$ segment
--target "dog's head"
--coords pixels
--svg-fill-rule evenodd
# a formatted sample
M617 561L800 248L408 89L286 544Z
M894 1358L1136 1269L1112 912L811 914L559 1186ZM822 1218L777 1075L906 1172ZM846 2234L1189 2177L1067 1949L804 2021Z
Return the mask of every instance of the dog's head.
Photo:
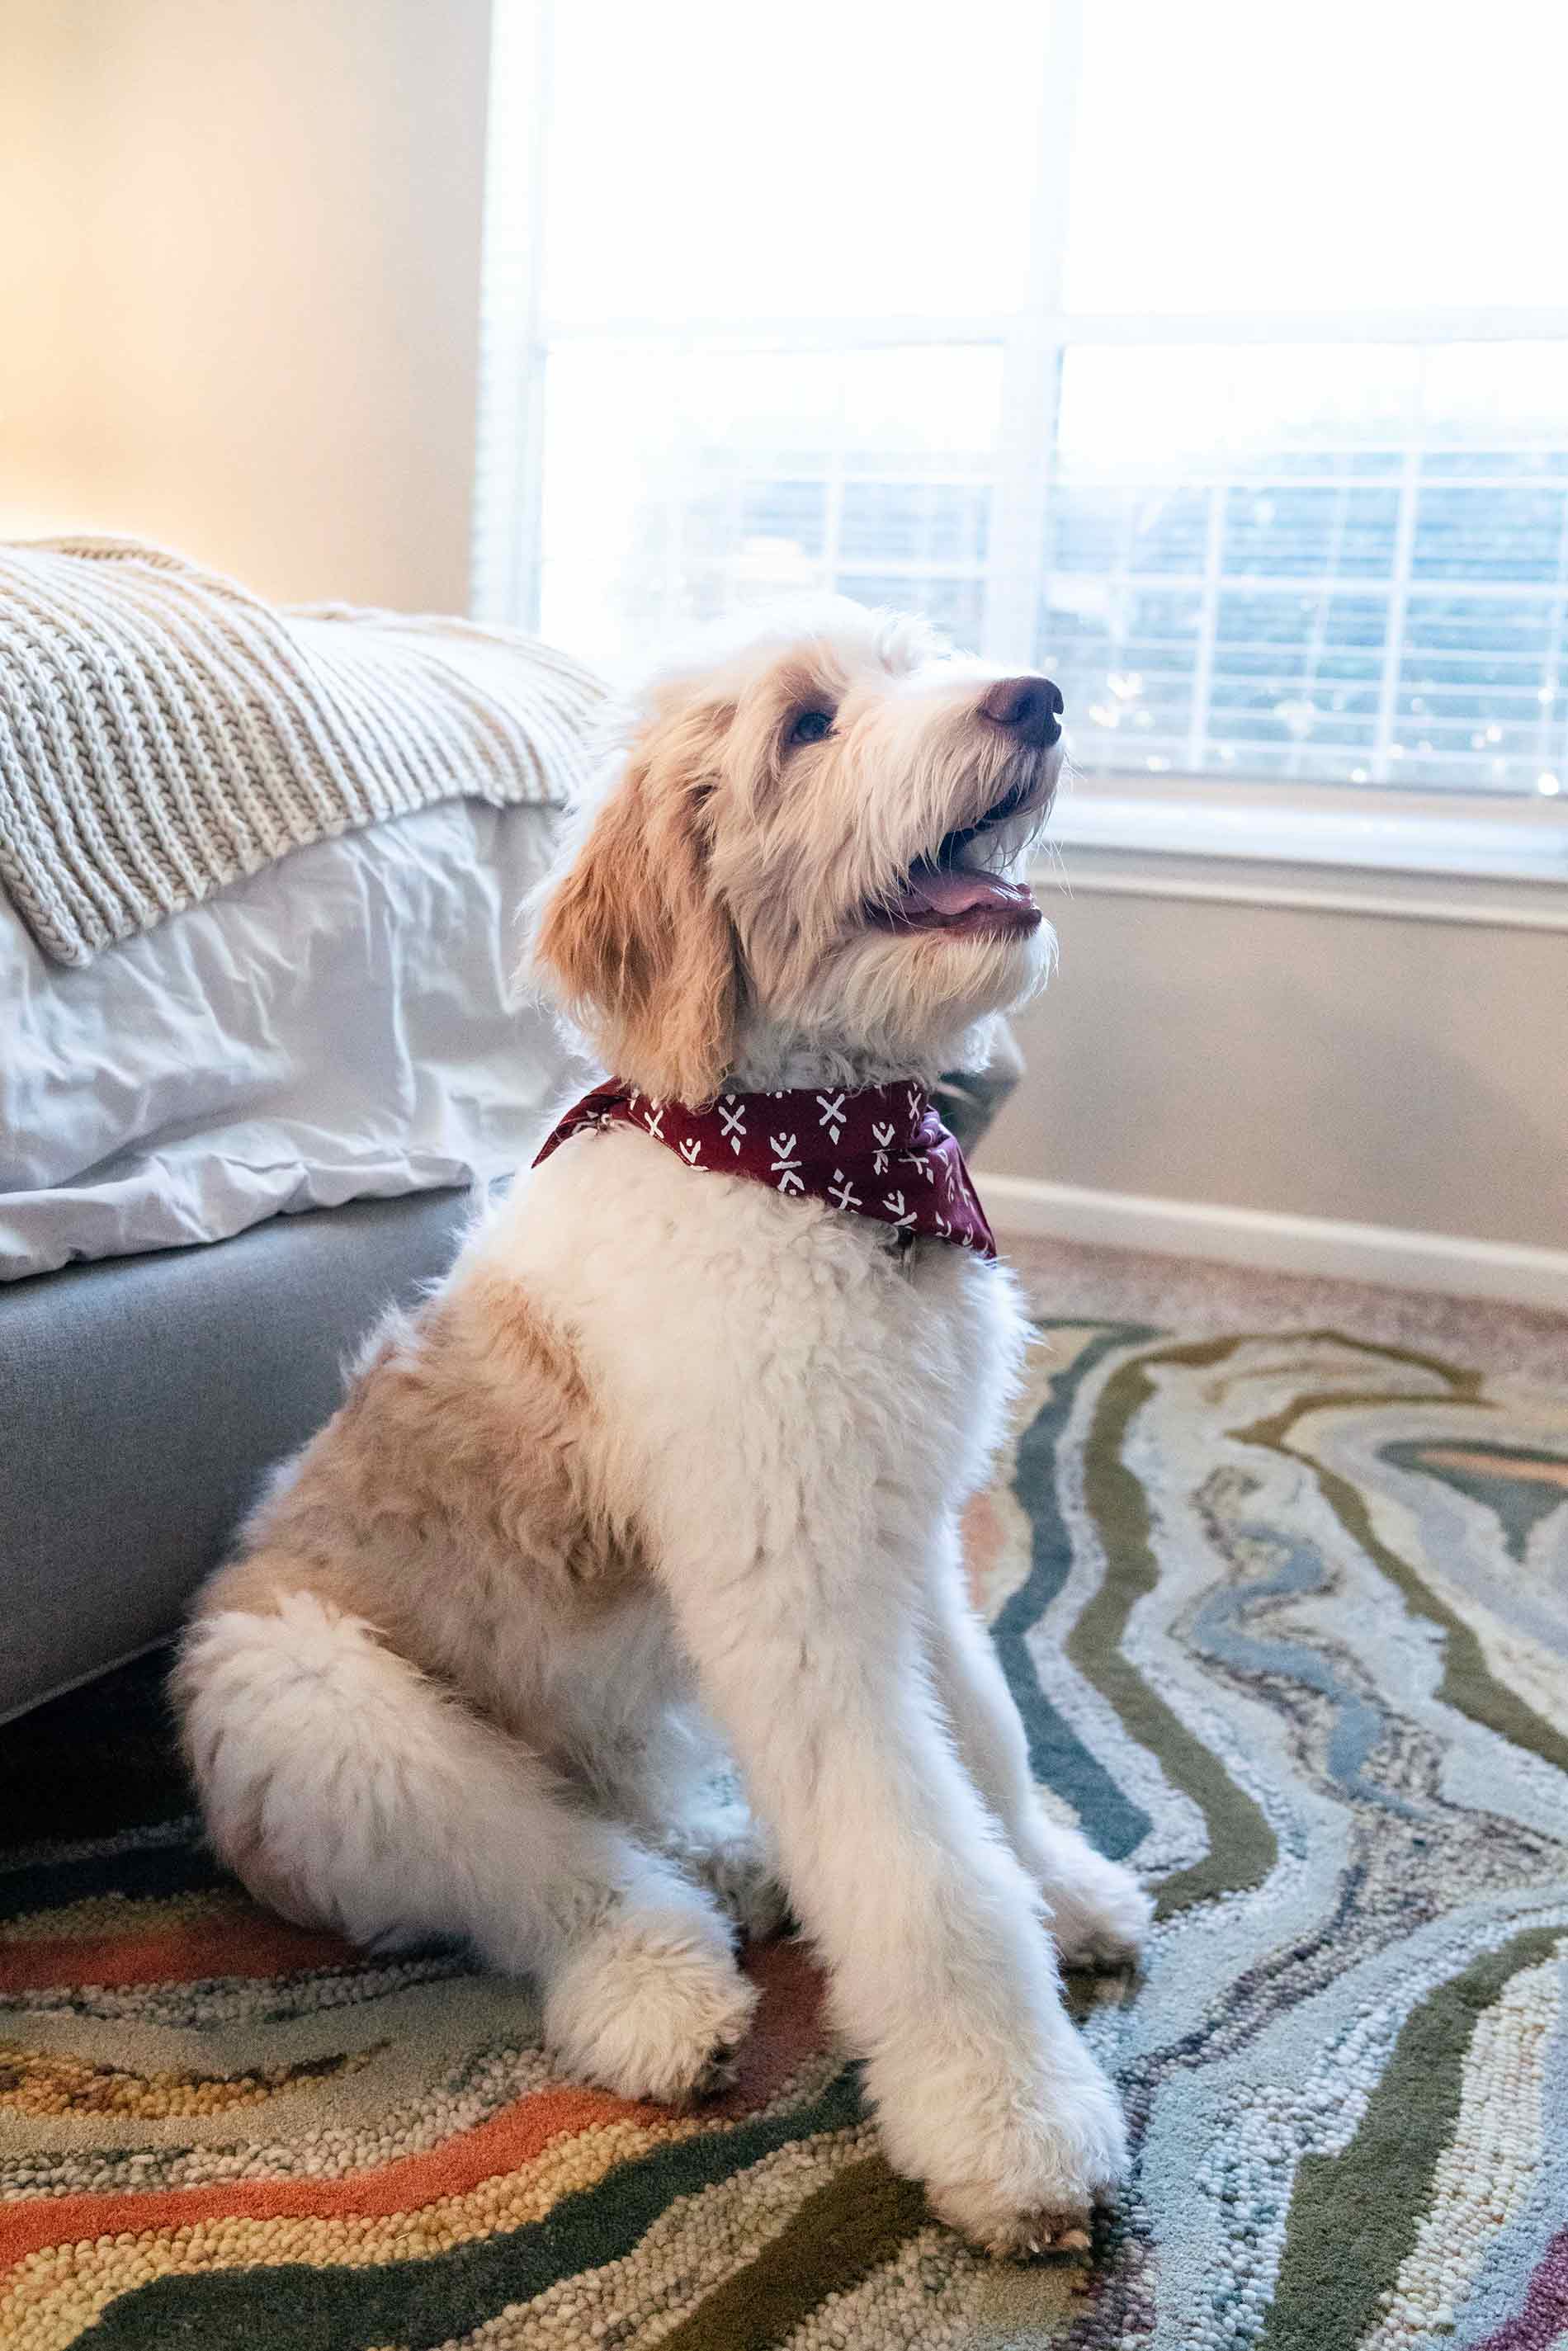
M1016 869L1048 813L1061 759L1059 692L1044 676L1013 674L945 652L923 623L836 604L821 626L789 637L776 632L704 669L664 674L646 693L626 748L541 895L533 964L608 1069L654 1096L702 1102L738 1071L777 1084L794 1058L823 1057L851 1074L932 1071L964 1057L966 1031L1029 996L1048 972L1053 940Z

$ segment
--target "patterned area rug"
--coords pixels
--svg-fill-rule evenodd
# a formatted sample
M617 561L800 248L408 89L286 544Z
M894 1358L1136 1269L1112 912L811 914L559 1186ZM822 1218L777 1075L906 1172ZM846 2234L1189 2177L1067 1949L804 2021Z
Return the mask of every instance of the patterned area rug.
M1124 2087L1137 2151L1134 2188L1087 2261L995 2267L972 2257L884 2168L850 2069L826 2045L811 1963L789 1944L761 1953L762 2016L737 2089L703 2111L676 2116L561 2084L539 2053L531 1996L440 1952L376 1963L253 1910L204 1855L170 1751L155 1664L135 1668L0 1733L0 2343L386 2351L668 2346L674 2351L903 2346L1195 2351L1408 2351L1434 2342L1538 2351L1568 2339L1568 1386L1480 1374L1412 1349L1315 1332L1202 1336L1084 1321L1048 1327L1006 1474L972 1513L971 1571L1024 1711L1045 1798L1160 1889L1147 1977L1126 1998L1086 1995L1085 2030Z

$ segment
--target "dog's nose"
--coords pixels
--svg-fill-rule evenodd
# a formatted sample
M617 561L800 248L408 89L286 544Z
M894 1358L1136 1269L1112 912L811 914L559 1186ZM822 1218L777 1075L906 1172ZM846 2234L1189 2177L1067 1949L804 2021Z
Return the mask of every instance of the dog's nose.
M1020 741L1036 747L1049 747L1058 740L1061 732L1059 720L1064 706L1061 693L1053 682L1039 674L1025 674L1001 679L988 687L979 701L979 714L986 720L1017 737Z

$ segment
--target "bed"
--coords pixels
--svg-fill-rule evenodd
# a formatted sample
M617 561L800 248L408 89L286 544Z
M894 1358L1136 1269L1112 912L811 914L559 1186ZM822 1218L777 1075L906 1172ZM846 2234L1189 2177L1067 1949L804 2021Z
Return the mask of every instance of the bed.
M385 1307L441 1273L476 1198L528 1155L569 1079L567 1053L544 1011L514 998L519 913L549 859L559 813L586 780L603 685L567 655L510 632L334 606L284 611L162 549L93 538L0 545L0 1718L164 1638L271 1461L302 1439L336 1402L343 1357Z
M558 815L543 806L493 809L464 799L300 851L78 970L50 963L0 897L0 1718L163 1638L270 1461L299 1441L336 1402L341 1359L392 1296L409 1296L447 1263L474 1196L527 1156L569 1079L567 1056L547 1016L512 998L517 912L548 857Z

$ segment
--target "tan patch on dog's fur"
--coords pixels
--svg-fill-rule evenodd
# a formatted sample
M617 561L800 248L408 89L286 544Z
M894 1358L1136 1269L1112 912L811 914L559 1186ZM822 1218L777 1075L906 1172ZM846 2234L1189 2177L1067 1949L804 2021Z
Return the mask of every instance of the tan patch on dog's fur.
M535 946L535 958L608 1062L654 1096L700 1102L715 1092L734 1050L740 985L735 934L709 872L703 744L689 726L651 733L634 751L620 789L596 815L573 862L549 899Z
M309 1591L333 1611L360 1619L418 1667L476 1698L500 1720L508 1716L507 1634L543 1600L585 1625L647 1577L643 1539L635 1526L611 1508L586 1468L581 1426L592 1405L570 1338L538 1311L522 1289L479 1261L455 1288L412 1317L390 1317L362 1364L342 1406L243 1529L241 1555L212 1580L197 1605L201 1618L225 1609L272 1614L290 1594Z

